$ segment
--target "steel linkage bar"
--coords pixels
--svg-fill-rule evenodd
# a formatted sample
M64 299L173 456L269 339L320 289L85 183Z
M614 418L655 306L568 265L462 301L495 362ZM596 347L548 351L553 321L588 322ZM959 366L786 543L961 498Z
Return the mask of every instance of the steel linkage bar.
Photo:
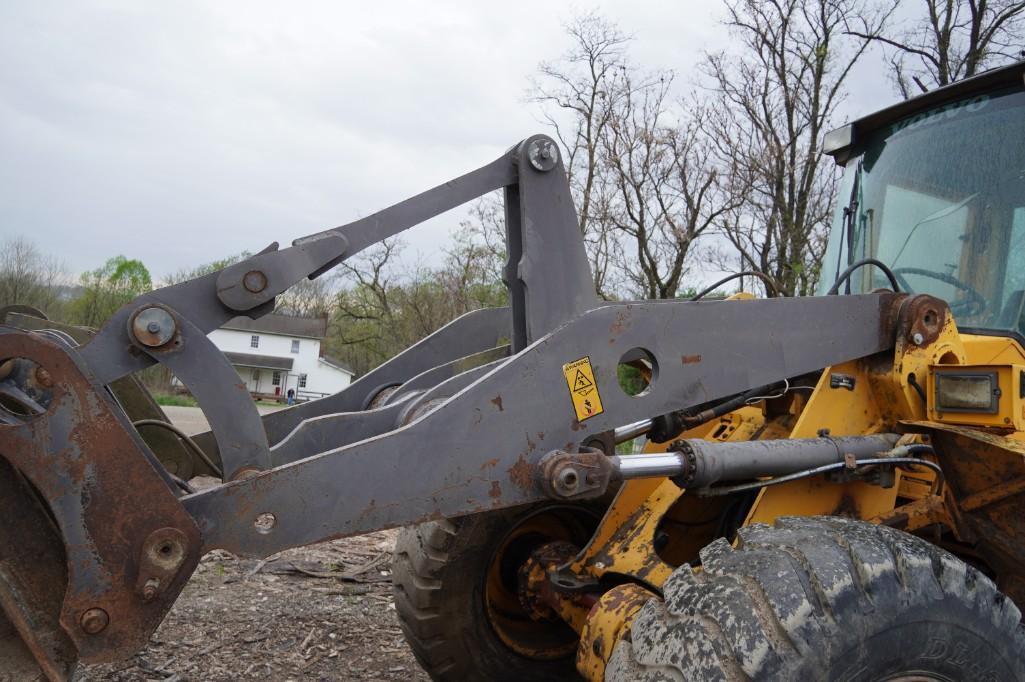
M848 297L711 302L656 302L606 305L584 313L514 356L408 425L384 434L185 498L183 502L204 532L205 549L222 548L239 554L264 556L289 547L440 517L449 517L531 502L543 497L537 478L539 459L552 450L574 451L588 437L626 423L711 401L757 386L891 348L894 343L894 308L903 297L887 294ZM626 395L616 381L620 357L635 348L643 348L653 360L653 383L639 396ZM575 407L564 369L586 358L600 410L582 420ZM832 330L845 328L841 338Z
M460 362L494 350L510 334L511 320L509 309L504 307L477 310L464 314L364 375L338 393L264 415L261 420L269 442L274 445L286 438L305 421L330 414L353 413L366 409L381 391L402 385L433 370L448 367L448 373L433 375L440 381L466 368ZM195 441L214 458L219 457L216 441L211 431L194 436Z
M256 318L272 310L275 296L305 277L313 277L371 245L492 190L505 187L509 261L505 276L512 300L512 323L509 332L515 350L597 303L569 189L556 143L543 135L523 141L491 164L353 223L296 240L291 247L278 251L276 243L254 256L215 273L140 296L119 311L79 352L104 384L158 361L172 369L199 401L210 424L216 452L227 480L269 468L271 459L267 429L238 382L228 382L238 390L227 389L224 379L233 372L229 362L203 335L241 313ZM275 420L276 425L292 424L293 431L304 414ZM210 437L201 438L209 447Z

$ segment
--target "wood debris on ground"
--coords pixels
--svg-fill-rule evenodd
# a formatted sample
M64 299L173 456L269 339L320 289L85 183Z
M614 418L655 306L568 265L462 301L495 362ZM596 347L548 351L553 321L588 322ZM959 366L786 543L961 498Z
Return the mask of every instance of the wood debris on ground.
M284 552L263 560L243 560L218 550L205 556L183 593L146 648L130 660L119 663L84 667L76 682L139 681L168 682L246 680L350 680L424 682L428 679L405 644L396 618L390 584L390 562L396 531L384 531Z

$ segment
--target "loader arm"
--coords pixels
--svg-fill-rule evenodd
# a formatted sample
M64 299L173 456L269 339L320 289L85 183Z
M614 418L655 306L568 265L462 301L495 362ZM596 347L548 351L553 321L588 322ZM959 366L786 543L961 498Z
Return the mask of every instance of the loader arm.
M0 453L52 521L38 557L63 556L68 581L58 607L31 578L31 558L12 556L24 528L0 526L0 564L21 566L19 571L0 571L0 607L42 668L55 680L66 676L77 660L93 662L122 658L142 648L178 595L204 552L217 548L260 557L299 545L422 521L520 505L552 496L553 484L568 498L600 495L608 484L607 454L590 446L617 427L723 398L764 384L893 348L904 295L886 293L844 297L737 301L602 302L596 297L565 174L554 141L535 135L485 167L361 220L265 251L216 273L140 296L117 312L92 340L80 346L58 336L0 327L0 389L5 407L0 424ZM240 314L256 318L273 310L274 297L304 277L314 277L368 246L496 188L505 192L510 309L466 314L338 394L261 419L231 365L205 335ZM211 425L211 435L197 439L209 460L224 472L221 486L186 495L146 443L107 387L116 380L158 362L173 371L196 396ZM640 356L646 357L652 374L648 388L630 396L616 382L619 363ZM567 490L545 463L552 453L579 460L593 472Z

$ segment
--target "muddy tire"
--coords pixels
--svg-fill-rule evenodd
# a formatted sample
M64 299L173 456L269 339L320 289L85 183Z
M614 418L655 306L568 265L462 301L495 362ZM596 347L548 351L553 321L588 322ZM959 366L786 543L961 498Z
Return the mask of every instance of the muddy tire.
M500 550L513 553L502 573L507 581L515 579L515 570L527 557L531 544L540 544L544 538L522 535L516 536L517 546L510 549L508 538L518 528L525 528L534 518L538 531L552 524L539 514L566 514L557 521L578 543L588 539L600 516L583 509L537 506L492 512L429 523L402 529L396 544L393 575L396 608L402 630L419 663L434 680L578 680L574 665L577 635L563 622L533 623L507 596L498 608L512 628L539 647L550 647L545 657L520 654L496 631L495 614L488 607L489 572ZM562 642L562 650L552 644Z
M606 671L606 680L887 680L902 677L944 680L1025 680L1025 641L1018 608L983 575L946 552L908 534L874 525L831 517L780 518L773 527L759 524L742 529L736 550L720 539L701 551L702 571L681 566L664 585L664 601L652 600L641 609L628 637L615 648Z

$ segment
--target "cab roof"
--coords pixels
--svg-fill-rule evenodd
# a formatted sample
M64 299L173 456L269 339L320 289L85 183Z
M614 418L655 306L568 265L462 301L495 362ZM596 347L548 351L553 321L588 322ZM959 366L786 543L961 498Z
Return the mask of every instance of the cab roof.
M995 68L979 74L927 92L880 110L858 119L840 129L852 127L851 144L825 152L836 158L839 163L843 163L852 147L873 132L920 111L927 110L951 101L963 99L971 96L1012 86L1025 84L1025 59L1003 67Z

